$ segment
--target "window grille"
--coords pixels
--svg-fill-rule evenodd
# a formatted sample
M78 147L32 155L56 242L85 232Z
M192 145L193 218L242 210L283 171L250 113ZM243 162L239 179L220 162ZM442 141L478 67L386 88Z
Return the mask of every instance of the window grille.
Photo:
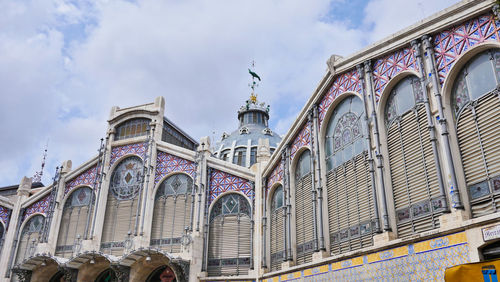
M101 249L110 254L115 255L121 255L125 246L125 241L134 235L137 212L137 207L139 204L139 196L143 181L143 162L139 157L131 156L120 162L112 173L107 200L106 210L102 234L102 238Z
M45 221L45 217L41 215L35 215L26 223L20 235L15 263L15 265L22 263L23 260L35 254L36 247L39 242L41 235L43 226Z
M419 80L416 76L408 76L395 86L388 99L385 109L385 118L387 133L387 143L389 155L390 171L391 177L398 236L403 237L440 227L438 217L444 210L446 199L440 196L436 165L429 133L425 108L423 104L424 91Z
M271 205L270 215L271 220L270 229L271 241L270 245L271 271L276 271L281 269L281 264L285 258L285 247L284 243L285 225L285 218L286 214L284 204L284 199L283 188L284 187L280 186L274 190Z
M208 267L207 271L209 276L247 275L250 267L251 253L251 242L252 238L251 229L251 209L250 204L246 198L238 194L231 193L224 196L215 202L210 213L209 222Z
M327 186L330 240L330 248L332 256L346 252L356 250L373 245L372 237L375 230L375 224L374 205L372 197L372 186L367 157L366 132L362 119L365 115L363 103L359 98L352 96L347 98L337 105L328 123L325 144L327 167Z
M488 50L476 56L461 70L453 87L452 103L454 108L457 135L461 158L473 217L477 217L498 211L500 199L500 152L499 148L500 132L500 98L497 86L500 82L500 50Z
M126 121L121 124L117 126L115 137L115 140L121 140L136 137L143 136L147 134L148 128L150 121L149 119L139 118L135 119L133 119Z
M93 212L93 202L91 206L92 190L88 187L81 187L72 192L66 201L62 212L62 216L55 254L58 256L68 258L72 256L74 251L74 246L76 246L79 240L83 240L86 234L84 234L88 214Z
M166 251L173 253L181 251L181 239L185 232L185 228L189 228L192 205L192 194L193 180L188 176L184 174L175 174L162 182L159 187L156 193L153 214L151 237L151 245Z
M296 263L297 265L307 263L312 261L312 254L314 251L314 229L313 220L312 187L312 180L310 163L311 161L310 151L306 150L301 154L297 163L295 174L295 207L296 229L296 250L297 258Z

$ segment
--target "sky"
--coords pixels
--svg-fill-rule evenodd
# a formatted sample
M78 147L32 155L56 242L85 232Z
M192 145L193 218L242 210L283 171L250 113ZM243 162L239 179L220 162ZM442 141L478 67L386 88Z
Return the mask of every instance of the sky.
M255 70L262 79L256 92L259 100L271 104L270 127L280 135L285 134L303 106L325 74L327 68L326 61L333 54L347 56L459 1L453 0L311 0L307 1L295 0L151 0L135 1L113 0L80 1L58 0L0 0L0 144L4 151L0 159L0 186L19 184L23 176L33 176L40 168L44 148L48 143L48 154L42 182L49 184L57 166L66 160L72 160L74 168L96 155L100 138L104 137L111 106L125 107L153 102L156 96L166 97L165 115L198 141L202 136L211 136L214 144L224 132L231 132L237 128L237 111L250 94L248 69L255 60Z

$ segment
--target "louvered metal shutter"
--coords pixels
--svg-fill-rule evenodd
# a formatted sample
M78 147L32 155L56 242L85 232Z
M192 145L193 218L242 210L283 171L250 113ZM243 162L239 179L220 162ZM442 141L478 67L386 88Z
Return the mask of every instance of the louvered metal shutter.
M284 242L284 224L285 208L279 208L276 210L271 212L271 222L270 226L271 240L270 248L271 254L271 271L276 271L281 269L281 264L284 259L284 249L285 251Z
M312 184L312 179L311 172L302 178L296 181L295 200L296 230L297 259L296 264L298 265L310 262L312 261L312 254L314 251L314 244L313 215L312 194L311 190Z
M23 263L22 262L23 260L28 258L33 255L36 247L39 241L40 233L36 232L34 233L26 233L22 234L18 244L17 255L16 254L15 264Z
M418 105L416 111L410 111L401 116L400 120L395 121L388 130L388 147L391 177L399 238L439 227L438 215L443 212L439 210L433 210L431 201L440 199L436 167L428 130L425 108L423 105Z
M161 249L173 253L181 252L181 239L185 232L185 227L189 225L191 199L192 195L180 195L175 198L172 195L167 198L160 198L155 201L155 205L153 213L153 217L151 239L151 245L155 246Z
M208 257L208 267L207 271L209 276L220 276L243 275L247 275L250 265L250 247L252 238L251 229L251 222L249 217L245 215L228 215L217 217L210 223Z
M63 210L63 214L60 226L56 250L55 254L58 256L68 258L73 255L73 248L79 235L81 240L83 240L85 236L85 229L88 213L92 211L91 209L89 212L89 206L79 206L81 207L66 208Z
M366 152L363 152L352 159L339 166L328 173L327 178L328 207L329 217L330 240L331 254L333 255L362 248L373 245L373 227L372 220L374 217L373 210L372 187L371 181L369 173Z
M476 119L474 119L472 108L465 108L461 114L457 123L457 133L463 167L471 201L472 211L473 218L498 211L500 199L500 184L494 184L500 182L500 118L500 98L494 91L480 98L475 107ZM488 188L488 193L482 193L478 198L472 197L471 189L476 186L484 186L485 184Z
M137 197L131 200L117 201L115 197L110 193L108 197L104 222L103 227L101 249L108 249L103 252L114 255L122 255L123 253L124 242L128 237L129 230L132 237L134 233L135 223L138 202ZM109 243L113 244L110 247Z

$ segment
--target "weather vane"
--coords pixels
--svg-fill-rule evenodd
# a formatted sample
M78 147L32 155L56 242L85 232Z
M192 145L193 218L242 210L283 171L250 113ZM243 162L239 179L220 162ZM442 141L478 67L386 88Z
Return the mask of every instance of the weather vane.
M43 172L45 165L47 154L48 144L48 140L47 140L44 151L42 159L41 167L40 171L37 171L33 177L32 179L32 183L41 182L42 180Z
M249 83L249 86L252 90L251 97L250 95L250 100L254 103L258 102L257 101L257 96L255 93L255 88L259 86L258 85L256 81L255 82L256 77L259 81L260 83L261 79L255 72L255 61L252 61L251 65L252 67L252 69L248 69L249 73L252 77L252 83Z

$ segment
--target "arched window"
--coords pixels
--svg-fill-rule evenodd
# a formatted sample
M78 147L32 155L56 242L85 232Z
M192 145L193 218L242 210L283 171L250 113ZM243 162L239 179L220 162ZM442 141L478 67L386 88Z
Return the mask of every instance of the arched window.
M363 101L355 96L350 96L339 103L334 110L327 126L325 145L327 168L327 184L330 242L331 255L359 249L373 244L374 222L374 209L372 195L373 189L368 165L366 139L363 119L365 115Z
M151 238L151 245L171 252L181 252L181 240L183 235L185 235L185 228L189 228L191 211L193 207L193 198L192 193L193 183L192 178L184 174L176 174L169 177L161 183L156 193L153 215Z
M208 276L247 275L250 267L251 253L250 247L252 238L251 229L251 207L249 202L244 196L234 193L230 193L220 198L213 205L209 218L209 235L208 258Z
M257 162L257 147L252 147L250 153L250 166L251 166Z
M107 200L106 210L103 228L101 248L110 254L122 254L126 239L133 235L136 228L136 217L138 217L139 194L143 184L143 161L138 157L132 156L125 159L119 163L113 172L110 179L110 185Z
M59 230L56 249L56 255L60 257L71 257L75 250L73 249L78 240L82 240L86 237L84 233L90 224L87 220L92 212L92 206L91 202L92 194L92 190L88 187L81 187L71 193L65 203L62 214L62 218Z
M314 238L315 240L313 221L312 189L311 160L310 151L306 150L300 156L297 163L295 173L295 211L296 225L297 265L307 263L312 261L312 254L314 251Z
M145 118L135 118L137 119L132 119L124 122L117 126L115 136L115 140L121 140L129 138L137 137L146 135L147 133L150 120Z
M496 49L486 51L476 56L461 70L453 87L452 102L454 109L458 142L460 149L460 154L473 215L475 217L495 212L499 209L500 191L500 152L499 148L500 132L500 99L499 92L495 90L500 81L500 50Z
M446 199L440 196L437 170L431 142L426 111L423 102L425 93L421 86L420 80L415 76L408 76L401 81L392 89L385 108L385 119L387 134L387 144L389 156L390 170L398 235L402 237L439 227L438 217L444 210L444 203Z
M285 232L285 218L286 214L284 204L284 197L283 188L281 185L274 190L271 202L270 219L270 237L271 241L270 245L271 261L271 271L281 270L281 264L285 258L285 238L284 240Z
M25 259L30 257L34 255L35 251L41 235L43 226L45 221L45 217L41 215L36 215L31 217L24 227L20 235L15 263L16 265L20 263Z
M0 255L3 247L4 242L5 230L4 226L2 222L0 222Z
M118 281L115 271L114 271L110 268L108 268L100 273L98 276L95 281L98 282L113 282Z

